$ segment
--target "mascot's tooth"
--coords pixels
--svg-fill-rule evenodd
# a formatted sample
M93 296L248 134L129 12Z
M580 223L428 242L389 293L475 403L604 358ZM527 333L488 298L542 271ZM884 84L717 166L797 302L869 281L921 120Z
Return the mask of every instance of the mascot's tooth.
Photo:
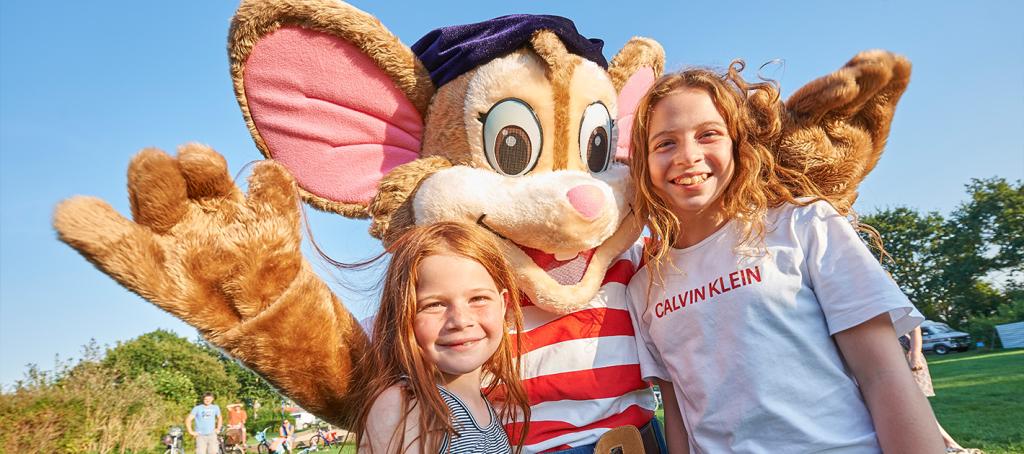
M557 252L553 254L556 260L561 261L566 261L571 260L578 256L580 254L576 253L561 253Z

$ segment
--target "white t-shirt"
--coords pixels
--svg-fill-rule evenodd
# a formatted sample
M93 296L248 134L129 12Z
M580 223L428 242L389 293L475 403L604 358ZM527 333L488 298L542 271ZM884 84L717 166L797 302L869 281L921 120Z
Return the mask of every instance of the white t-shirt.
M637 327L641 372L647 379L654 377L673 382L693 453L794 453L813 452L848 453L880 452L872 421L851 373L846 367L831 336L888 311L898 335L907 332L924 319L879 265L847 220L824 201L804 207L786 205L768 211L764 244L767 254L752 251L733 253L740 235L732 222L696 245L671 251L672 264L664 266L664 286L656 279L648 297L649 268L639 269L628 286L631 315Z

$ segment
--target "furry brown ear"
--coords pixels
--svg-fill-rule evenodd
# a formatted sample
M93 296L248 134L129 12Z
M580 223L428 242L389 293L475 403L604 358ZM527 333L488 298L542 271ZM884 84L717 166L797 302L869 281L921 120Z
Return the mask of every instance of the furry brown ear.
M609 65L608 72L616 92L621 92L627 81L642 68L648 68L652 70L655 79L661 76L664 70L665 56L663 47L657 42L651 39L642 37L632 37L613 58Z
M883 50L872 50L859 53L842 68L831 74L811 82L794 93L786 103L786 115L781 139L777 148L779 164L805 174L843 214L849 212L857 196L856 188L877 163L886 142L897 103L909 83L911 64L906 58Z
M634 37L616 54L609 66L608 73L618 96L617 100L618 108L617 117L618 137L616 147L616 160L625 163L629 162L630 135L637 104L653 83L663 74L665 57L663 48L659 43L648 38Z
M305 200L315 207L353 217L364 217L381 177L393 168L418 158L424 117L435 89L427 71L415 55L375 18L347 4L332 0L245 0L232 20L228 43L233 83L239 105L256 144L265 157L277 160L294 174Z

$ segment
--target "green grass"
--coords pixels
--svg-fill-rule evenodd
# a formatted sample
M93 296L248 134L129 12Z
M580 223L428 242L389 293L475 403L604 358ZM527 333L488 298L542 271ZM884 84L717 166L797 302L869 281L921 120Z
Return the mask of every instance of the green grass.
M1024 454L1024 349L990 352L970 352L928 357L929 365L936 396L929 399L940 424L963 446L982 449L988 454ZM659 408L655 414L663 422L663 410Z
M1024 453L1024 350L1017 349L983 353L969 352L944 356L929 356L928 360L936 396L929 399L941 425L963 446L982 449L988 454Z

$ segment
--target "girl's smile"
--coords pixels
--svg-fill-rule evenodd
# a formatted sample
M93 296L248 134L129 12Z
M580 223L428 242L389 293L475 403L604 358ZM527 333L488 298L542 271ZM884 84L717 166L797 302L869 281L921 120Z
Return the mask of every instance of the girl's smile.
M440 371L451 378L467 374L479 374L479 369L497 350L504 332L505 304L504 291L499 291L485 268L474 260L456 255L433 255L423 258L418 267L418 281L416 286L417 310L413 327L417 343L425 359L437 365Z

